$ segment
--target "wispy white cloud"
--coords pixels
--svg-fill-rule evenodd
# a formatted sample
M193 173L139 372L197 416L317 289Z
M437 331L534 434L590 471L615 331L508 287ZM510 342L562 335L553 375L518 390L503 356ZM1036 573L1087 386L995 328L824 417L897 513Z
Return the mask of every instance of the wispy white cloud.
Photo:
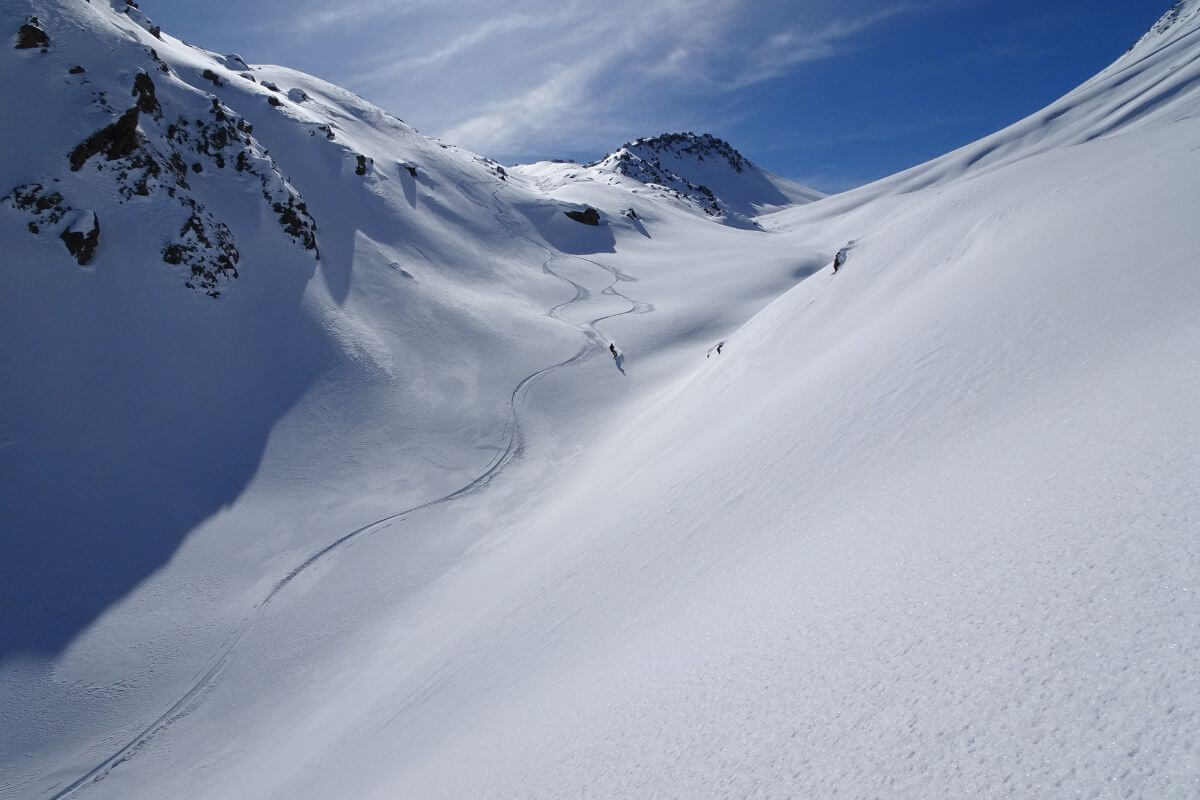
M333 8L324 0L262 0L246 10L251 25L266 32L283 56L276 59L345 85L432 134L501 159L533 155L572 154L591 149L609 149L634 136L682 126L721 128L738 114L736 96L747 87L793 73L809 62L852 51L867 30L908 11L910 6L890 5L880 11L880 0L609 0L603 5L583 0L511 0L501 5L483 0L347 0ZM250 60L264 60L256 53L244 53Z
M293 13L281 17L272 15L258 23L257 28L267 33L303 37L337 28L360 26L381 15L398 12L412 5L404 0L360 0L349 4L321 5L297 3Z
M725 84L727 89L734 90L787 74L803 63L843 55L856 49L855 37L885 21L911 12L911 6L898 4L865 16L834 19L817 26L798 26L769 34Z

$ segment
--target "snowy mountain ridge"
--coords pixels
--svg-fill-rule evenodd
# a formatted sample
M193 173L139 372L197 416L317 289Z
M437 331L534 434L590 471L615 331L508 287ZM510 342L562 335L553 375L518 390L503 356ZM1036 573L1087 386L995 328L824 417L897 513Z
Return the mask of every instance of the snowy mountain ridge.
M1169 34L1174 30L1184 25L1200 12L1200 0L1178 0L1175 5L1164 14L1151 28L1147 33L1131 46L1130 50L1138 48L1144 44L1157 40Z
M532 177L545 189L551 190L575 181L611 182L614 176L626 177L657 192L663 197L680 201L717 221L736 227L756 229L755 216L793 205L811 202L822 197L821 193L761 169L724 140L707 133L701 134L686 132L640 138L626 144L597 161L582 165L562 161L542 162L514 167L518 173Z

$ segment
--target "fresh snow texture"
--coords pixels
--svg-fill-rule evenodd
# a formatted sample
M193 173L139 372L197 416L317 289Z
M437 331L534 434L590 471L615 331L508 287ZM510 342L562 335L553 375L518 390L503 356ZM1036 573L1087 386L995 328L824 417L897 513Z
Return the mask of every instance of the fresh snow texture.
M842 195L742 207L743 227L705 213L691 197L596 166L545 163L512 169L427 137L342 89L285 68L239 64L148 29L106 3L37 3L49 50L12 51L0 101L9 109L52 97L46 116L12 128L0 189L43 184L0 205L6 259L0 366L0 514L6 558L0 564L0 798L1124 797L1194 798L1200 785L1200 690L1197 685L1200 482L1200 242L1193 233L1200 200L1200 17L1187 2L1112 66L1044 111L938 160ZM248 145L278 196L294 191L315 220L319 258L279 225L259 178L206 162L187 190L239 247L238 277L221 276L219 298L183 286L188 275L159 254L187 217L165 189L123 198L102 154L72 173L65 154L124 110L138 68L151 75L166 119L219 106L253 126ZM94 209L102 231L94 260L80 267L57 236L74 218L55 208ZM150 146L168 149L164 124L143 113L138 129ZM0 20L14 32L34 9L15 3ZM563 214L588 207L601 211L595 228Z

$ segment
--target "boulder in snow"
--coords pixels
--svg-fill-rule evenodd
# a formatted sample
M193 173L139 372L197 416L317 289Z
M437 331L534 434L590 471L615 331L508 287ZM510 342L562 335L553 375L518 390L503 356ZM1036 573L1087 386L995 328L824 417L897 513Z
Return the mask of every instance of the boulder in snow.
M29 22L22 25L18 32L18 39L15 49L26 49L45 48L49 46L50 42L48 35L39 25L36 17L31 17Z
M588 207L582 211L564 211L565 215L578 222L591 226L599 226L600 222L599 212L594 208Z
M309 96L301 89L297 88L288 90L287 95L289 99L296 103L300 103L308 100Z
M87 209L79 213L74 222L65 229L60 236L68 250L81 266L87 264L91 261L99 242L100 227L96 213Z

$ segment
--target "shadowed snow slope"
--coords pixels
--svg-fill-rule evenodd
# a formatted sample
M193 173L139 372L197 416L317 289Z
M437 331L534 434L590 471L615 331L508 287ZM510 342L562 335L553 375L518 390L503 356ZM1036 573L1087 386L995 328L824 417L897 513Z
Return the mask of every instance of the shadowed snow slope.
M99 3L36 3L50 51L14 50L0 103L78 96L88 114L61 109L20 134L21 158L5 155L0 189L40 182L100 219L96 258L81 267L57 238L27 230L37 209L0 208L7 258L3 272L3 461L4 577L0 797L488 797L1195 797L1197 773L1200 468L1200 243L1193 232L1200 199L1200 16L1190 0L1110 68L1048 109L978 143L868 187L757 218L766 231L712 224L689 203L624 181L551 179L548 168L512 170L431 140L340 89L283 68L249 66L189 47ZM159 253L188 216L165 188L123 199L105 170L70 172L70 148L122 114L139 65L153 78L165 117L201 118L217 98L278 197L293 191L315 219L319 261L280 224L259 177L204 163L175 194L194 198L238 241L240 277L217 274L220 299L190 289ZM102 115L67 74L78 61L114 107ZM143 113L138 131L169 160L165 123ZM561 212L586 205L602 211L601 226L579 225ZM15 33L25 18L8 10L0 21ZM155 75L147 46L171 69Z

